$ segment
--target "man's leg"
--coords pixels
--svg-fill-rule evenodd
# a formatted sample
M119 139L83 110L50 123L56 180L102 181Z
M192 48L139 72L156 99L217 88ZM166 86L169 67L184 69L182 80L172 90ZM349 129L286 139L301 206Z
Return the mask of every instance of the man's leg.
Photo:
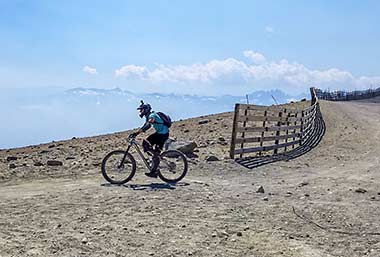
M151 134L147 139L147 143L149 142L150 146L149 144L148 151L149 151L153 154L152 161L152 168L150 172L145 174L150 177L157 177L157 170L159 163L159 159L158 154L160 154L156 152L153 147L159 143L159 134L155 133L153 134ZM144 148L145 150L145 147Z
M159 155L161 151L163 148L165 141L168 139L169 135L170 134L159 134L157 133L155 134L154 143L153 158L152 157L153 163L153 168L152 170L156 172L160 162Z

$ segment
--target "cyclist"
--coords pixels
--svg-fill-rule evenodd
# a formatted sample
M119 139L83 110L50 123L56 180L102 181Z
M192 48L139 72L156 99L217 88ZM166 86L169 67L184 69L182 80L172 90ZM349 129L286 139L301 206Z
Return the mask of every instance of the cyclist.
M145 132L153 126L156 131L152 134L147 137L146 140L144 139L142 144L145 152L152 153L153 157L153 167L150 172L144 174L150 177L157 177L157 170L159 163L159 158L158 156L163 147L165 142L169 137L169 128L165 125L163 120L158 114L154 112L149 104L145 104L144 104L143 100L137 110L139 110L139 114L140 118L145 118L146 120L143 126L136 132L131 134L130 137L135 137L141 133L141 132Z

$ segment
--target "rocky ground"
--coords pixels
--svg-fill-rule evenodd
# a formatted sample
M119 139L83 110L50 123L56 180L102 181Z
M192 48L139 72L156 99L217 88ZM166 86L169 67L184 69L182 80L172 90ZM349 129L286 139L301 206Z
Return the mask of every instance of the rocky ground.
M41 145L0 151L0 256L368 256L375 257L380 256L380 142L380 98L371 101L337 102L322 102L320 107L328 130L319 146L302 157L286 162L280 162L249 170L228 159L229 144L233 113L223 113L176 122L172 129L172 136L177 139L194 141L198 146L190 160L190 170L185 179L176 185L168 185L157 179L145 177L143 167L139 165L136 177L125 186L112 186L105 182L100 173L100 164L104 155L111 150L126 147L127 132L88 138L80 138ZM219 161L206 161L209 156L216 156Z

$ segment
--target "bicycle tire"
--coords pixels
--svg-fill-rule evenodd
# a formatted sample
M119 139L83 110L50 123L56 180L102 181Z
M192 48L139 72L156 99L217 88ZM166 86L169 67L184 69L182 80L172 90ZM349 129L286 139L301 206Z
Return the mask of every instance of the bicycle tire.
M178 182L183 179L186 175L188 170L188 162L186 156L181 152L177 150L169 150L162 152L160 155L160 162L158 171L158 175L162 181L169 183L174 183ZM165 157L172 158L178 158L177 162L178 161L179 161L183 164L183 168L178 173L179 176L174 178L169 178L164 172L163 165L165 165L164 160Z
M101 167L102 174L105 179L112 184L124 184L131 180L135 174L136 170L136 162L134 158L130 153L126 153L126 151L122 150L116 150L107 154L103 159ZM111 176L111 171L105 166L108 164L111 157L116 155L120 155L121 158L122 158L126 155L124 163L126 163L130 164L130 172L128 176L124 179L114 179L112 175ZM120 173L120 169L125 167L123 163L122 167L117 166L117 170L118 168ZM123 159L120 159L119 161L120 162Z

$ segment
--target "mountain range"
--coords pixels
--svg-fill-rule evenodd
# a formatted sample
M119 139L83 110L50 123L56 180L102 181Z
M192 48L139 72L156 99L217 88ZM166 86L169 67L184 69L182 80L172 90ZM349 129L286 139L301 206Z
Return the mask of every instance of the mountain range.
M74 137L82 137L121 131L140 126L144 122L138 117L136 109L141 100L151 104L154 110L167 113L175 120L223 112L232 111L235 103L247 103L247 96L234 96L230 95L216 96L208 96L150 93L135 93L118 88L106 89L77 87L70 89L45 88L25 89L1 89L0 100L0 148L10 148L46 142ZM259 105L271 105L276 103L284 103L308 97L307 93L295 96L287 94L278 89L269 91L256 91L248 94L248 102Z

